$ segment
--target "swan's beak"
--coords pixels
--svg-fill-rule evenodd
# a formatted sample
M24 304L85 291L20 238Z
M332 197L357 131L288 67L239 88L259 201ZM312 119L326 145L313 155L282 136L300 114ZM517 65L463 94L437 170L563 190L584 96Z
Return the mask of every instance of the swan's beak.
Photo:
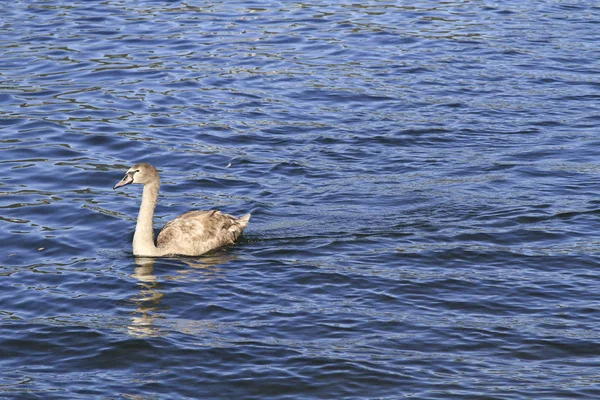
M133 182L133 178L132 174L127 173L122 179L122 180L117 183L113 188L114 189L130 184Z

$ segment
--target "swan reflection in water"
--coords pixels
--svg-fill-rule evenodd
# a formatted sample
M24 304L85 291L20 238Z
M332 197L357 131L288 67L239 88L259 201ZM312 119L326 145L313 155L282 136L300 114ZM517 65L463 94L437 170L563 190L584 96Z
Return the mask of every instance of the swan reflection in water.
M131 335L140 337L159 336L164 336L173 330L179 330L180 324L188 327L198 323L187 323L178 318L170 318L168 313L172 307L164 305L164 301L168 296L168 291L166 291L162 282L167 281L184 281L188 280L201 281L210 281L225 274L219 266L231 261L235 257L223 251L196 259L186 258L161 258L135 257L135 265L134 272L131 277L137 279L140 292L131 298L131 303L137 306L131 313L133 316L128 330ZM156 276L154 270L156 262L162 271L173 272L170 274ZM180 310L172 310L176 316Z

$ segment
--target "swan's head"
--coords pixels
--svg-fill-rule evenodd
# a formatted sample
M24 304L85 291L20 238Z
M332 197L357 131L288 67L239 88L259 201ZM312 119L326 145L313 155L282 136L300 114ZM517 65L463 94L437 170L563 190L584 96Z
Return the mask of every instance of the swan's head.
M145 163L141 163L135 165L130 168L122 179L112 188L114 189L130 184L147 184L153 182L159 182L159 177L158 172L155 167L149 164Z

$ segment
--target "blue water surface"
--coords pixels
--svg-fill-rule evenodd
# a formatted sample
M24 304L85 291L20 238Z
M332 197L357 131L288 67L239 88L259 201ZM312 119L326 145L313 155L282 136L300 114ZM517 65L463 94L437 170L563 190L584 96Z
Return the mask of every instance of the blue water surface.
M600 163L600 7L593 2L569 0L519 1L293 1L49 1L11 1L0 14L0 341L0 398L31 399L187 399L401 399L597 399L600 395L600 312L598 267L600 260ZM140 187L111 189L131 164L149 161L161 171L162 186L154 227L190 209L218 209L234 215L253 214L244 237L237 245L196 258L139 259L132 256L131 241L141 194Z

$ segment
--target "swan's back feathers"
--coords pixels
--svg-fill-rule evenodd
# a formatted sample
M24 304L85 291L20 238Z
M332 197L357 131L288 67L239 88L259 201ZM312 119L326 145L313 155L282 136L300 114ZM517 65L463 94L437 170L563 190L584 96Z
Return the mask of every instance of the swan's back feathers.
M214 210L212 211L190 211L179 216L166 224L158 236L157 241L157 247L164 250L168 254L197 255L231 244L241 235L250 218L250 213L238 219L230 215Z

